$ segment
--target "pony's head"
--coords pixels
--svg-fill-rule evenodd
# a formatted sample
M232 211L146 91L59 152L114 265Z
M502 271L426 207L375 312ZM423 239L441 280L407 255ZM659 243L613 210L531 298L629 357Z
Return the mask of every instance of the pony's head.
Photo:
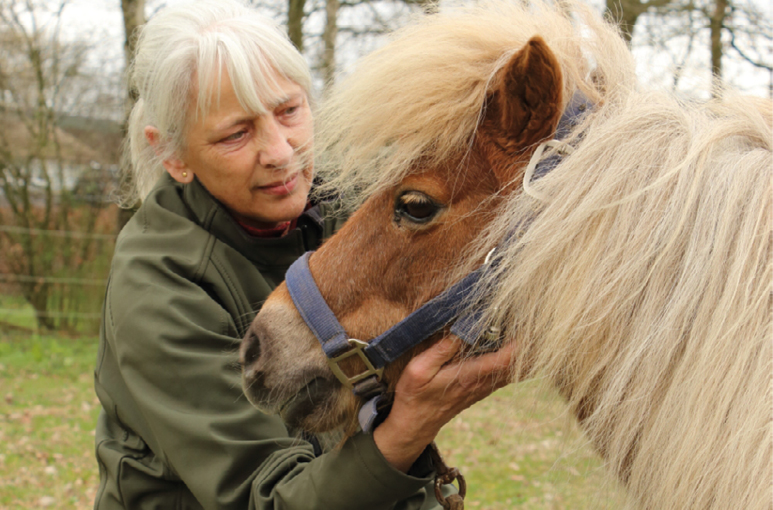
M359 207L342 229L309 258L309 267L322 295L350 338L367 340L376 337L453 283L464 272L482 263L483 256L467 257L507 197L518 192L524 169L538 143L552 136L567 103L577 89L594 102L603 102L613 88L630 86L633 66L624 44L615 31L580 7L575 18L557 8L535 3L531 6L495 4L428 18L400 32L390 44L363 61L358 71L337 87L323 109L316 153L322 155L320 171L328 177L329 186ZM245 392L253 403L270 411L280 411L284 419L295 427L318 432L352 424L359 402L333 375L318 342L297 311L284 284L275 291L261 309L242 346ZM431 338L386 367L383 378L391 389L410 357L433 342ZM340 364L348 376L361 372L364 364L354 356ZM590 58L598 47L606 51Z

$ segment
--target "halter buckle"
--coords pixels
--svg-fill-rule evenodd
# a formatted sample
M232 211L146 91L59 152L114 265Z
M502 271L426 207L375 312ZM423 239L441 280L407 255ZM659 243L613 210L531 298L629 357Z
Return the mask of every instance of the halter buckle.
M368 377L375 375L378 381L380 381L383 373L383 368L376 369L371 361L367 356L364 351L368 344L360 340L351 338L347 340L351 349L336 357L326 359L331 370L342 384L347 388L352 389L356 383ZM338 363L355 355L359 356L366 366L366 371L351 377L347 376L341 369Z

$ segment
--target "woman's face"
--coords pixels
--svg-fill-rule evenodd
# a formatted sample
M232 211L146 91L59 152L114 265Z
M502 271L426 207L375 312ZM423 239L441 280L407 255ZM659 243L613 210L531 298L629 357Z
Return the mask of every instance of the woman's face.
M313 167L311 146L313 135L313 120L306 93L299 85L281 77L275 77L283 93L273 104L264 105L268 113L257 115L245 111L238 101L228 74L224 73L219 97L212 97L210 112L205 116L199 116L196 122L189 126L185 139L186 144L179 159L167 161L166 168L175 179L181 182L189 182L195 175L208 191L216 198L241 222L260 228L269 228L298 217L304 211L312 179Z

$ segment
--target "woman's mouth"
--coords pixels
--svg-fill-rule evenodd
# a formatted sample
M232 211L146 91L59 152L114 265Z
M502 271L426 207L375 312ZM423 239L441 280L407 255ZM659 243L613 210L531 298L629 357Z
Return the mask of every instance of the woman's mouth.
M267 194L279 196L291 194L298 182L299 173L295 173L288 180L278 181L262 186L258 187L259 190Z

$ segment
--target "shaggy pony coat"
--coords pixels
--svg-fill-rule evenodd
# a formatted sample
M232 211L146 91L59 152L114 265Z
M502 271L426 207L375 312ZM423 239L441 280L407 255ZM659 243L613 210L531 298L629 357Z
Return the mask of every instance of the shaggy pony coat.
M318 136L319 171L354 205L400 181L420 165L439 164L470 149L496 71L534 35L540 35L555 53L563 72L565 102L579 89L597 105L566 141L577 148L553 172L508 197L485 236L458 263L462 275L493 246L499 244L499 269L481 284L480 301L487 306L486 318L523 346L513 368L518 378L544 375L558 387L610 469L622 479L642 509L771 509L773 438L771 426L773 358L771 335L772 230L773 109L769 101L727 95L722 102L689 102L667 93L640 91L630 53L614 27L583 6L561 2L559 7L538 2L490 3L430 17L398 33L390 45L361 61L362 72L351 75L324 104Z

